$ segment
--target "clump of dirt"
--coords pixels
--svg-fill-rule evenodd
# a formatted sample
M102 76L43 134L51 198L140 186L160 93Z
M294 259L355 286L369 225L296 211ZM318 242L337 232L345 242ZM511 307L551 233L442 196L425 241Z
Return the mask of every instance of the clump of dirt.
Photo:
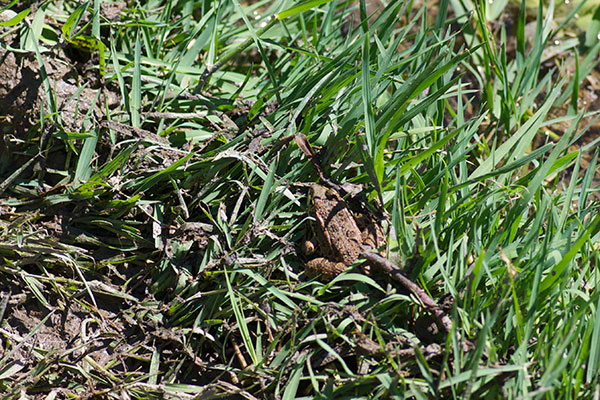
M63 378L78 380L77 374L65 376L64 372L69 371L64 366L81 364L83 359L88 359L84 363L91 367L103 366L115 357L114 351L108 346L107 333L120 334L123 328L113 322L108 326L78 302L65 303L53 298L53 304L47 302L45 306L34 296L14 285L11 290L2 293L2 301L6 306L7 314L0 329L4 341L0 343L0 354L5 366L9 366L12 374L10 378L23 384L39 377L31 374L31 369L42 359L46 359L47 370L62 371ZM107 311L101 310L104 315L115 317ZM38 385L53 384L50 382L37 382ZM46 377L53 376L48 373Z
M60 49L52 50L42 55L43 61L43 70L34 53L17 53L0 47L0 111L0 119L3 133L14 132L18 138L23 138L33 125L39 121L42 114L42 104L44 115L52 113L54 106L49 101L55 104L59 123L66 129L72 131L81 131L85 113L93 106L98 115L102 115L102 108L95 105L97 90L87 87L81 87L79 74ZM108 102L111 106L118 104L118 99L113 92L105 92L109 95ZM18 46L16 34L12 41L4 44L10 46ZM46 91L45 84L50 90L50 95Z
M63 171L68 160L64 146L53 146L52 136L61 135L69 135L74 132L83 133L97 125L97 121L103 119L107 108L112 110L121 103L117 90L105 84L98 70L88 70L67 56L64 46L43 47L40 42L40 60L34 51L23 51L20 34L25 31L15 28L0 27L0 39L4 45L0 50L0 175L12 174L17 166L22 166L41 150L43 156L37 159L31 167L38 171L54 170ZM7 10L0 14L0 21L10 19L17 14L11 10ZM56 185L62 178L60 173L49 180L50 185Z
M0 104L2 127L3 133L11 132L12 128L21 133L27 131L39 117L42 81L39 74L39 70L31 55L18 54L0 47Z

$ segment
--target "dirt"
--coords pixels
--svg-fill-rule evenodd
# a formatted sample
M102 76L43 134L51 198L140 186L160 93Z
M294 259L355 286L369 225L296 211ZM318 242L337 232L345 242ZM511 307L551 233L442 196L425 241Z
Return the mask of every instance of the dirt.
M2 300L9 298L7 305L7 313L0 329L5 340L0 345L0 357L6 360L5 365L10 366L13 372L11 378L18 382L31 382L41 377L32 374L32 369L42 357L47 360L47 370L43 379L51 380L53 374L65 375L77 381L80 374L71 374L65 366L80 364L84 358L89 359L84 363L94 368L95 364L102 367L119 355L107 345L110 331L115 335L121 335L123 328L116 325L114 313L102 309L102 313L112 320L110 325L96 319L83 305L86 301L65 303L58 299L44 299L44 303L21 287L14 287L7 292L7 285L2 285ZM51 381L37 384L53 386ZM50 292L40 288L44 294Z
M114 87L102 84L102 79L97 71L86 69L86 64L77 61L65 51L67 46L57 46L40 50L43 67L39 64L35 52L15 52L0 46L0 134L0 174L4 175L17 166L22 166L37 150L46 150L45 156L33 167L40 169L60 169L65 167L65 152L52 147L51 135L67 135L73 132L86 132L92 124L83 125L88 111L92 111L91 120L102 120L105 111L104 104L110 109L117 107L120 103L118 92ZM0 27L0 33L5 35L1 40L4 45L10 48L20 48L20 39L17 32L6 27ZM0 20L8 19L15 14L9 10L0 15ZM51 93L50 98L47 92L47 87Z
M46 115L51 112L44 87L43 75L35 55L31 53L22 54L10 51L0 47L0 109L2 113L1 128L3 133L8 134L12 131L18 139L26 136L29 131L40 119L42 110ZM74 67L71 60L66 56L62 50L56 49L42 55L47 82L52 92L61 123L65 129L73 132L82 130L83 117L93 104L97 91L88 87L81 88L78 83L82 78ZM110 94L111 98L108 104L113 105L117 104L118 100L113 92L105 92ZM12 42L6 43L11 46L19 46L15 37ZM95 110L99 116L103 113L98 106Z

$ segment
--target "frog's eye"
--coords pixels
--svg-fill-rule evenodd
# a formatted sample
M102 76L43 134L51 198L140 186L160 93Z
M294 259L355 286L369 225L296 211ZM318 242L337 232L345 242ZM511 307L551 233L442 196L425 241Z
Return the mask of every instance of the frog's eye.
M332 199L336 199L337 197L337 192L334 190L329 188L326 190L326 194L327 198Z

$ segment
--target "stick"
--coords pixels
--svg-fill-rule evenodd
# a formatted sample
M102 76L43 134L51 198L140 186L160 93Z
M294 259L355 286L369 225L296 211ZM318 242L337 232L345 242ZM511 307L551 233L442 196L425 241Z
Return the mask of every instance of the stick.
M447 332L451 332L452 327L452 323L450 319L436 302L422 289L415 283L401 273L397 266L379 254L373 252L369 250L363 250L362 255L365 259L381 268L395 280L400 283L418 297L421 301L436 317Z

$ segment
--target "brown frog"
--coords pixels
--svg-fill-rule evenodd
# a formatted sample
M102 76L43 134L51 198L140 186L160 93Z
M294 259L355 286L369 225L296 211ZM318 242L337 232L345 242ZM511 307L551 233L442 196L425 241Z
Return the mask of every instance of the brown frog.
M323 280L327 281L333 279L356 261L361 253L363 245L374 248L385 245L385 241L382 228L376 224L366 215L353 215L341 197L335 190L316 184L312 184L309 193L309 213L314 219L312 223L312 238L304 243L303 248L305 255L310 256L317 253L318 257L311 260L306 264L306 272L309 277L314 277L320 275Z

